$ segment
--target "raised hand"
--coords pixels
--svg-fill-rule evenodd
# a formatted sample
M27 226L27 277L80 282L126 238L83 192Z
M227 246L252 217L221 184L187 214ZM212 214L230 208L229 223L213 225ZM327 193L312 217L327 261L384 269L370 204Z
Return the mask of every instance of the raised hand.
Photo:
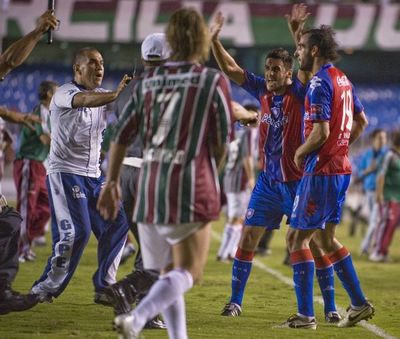
M293 35L297 38L301 31L304 27L306 21L310 15L311 13L307 12L307 6L303 3L299 3L301 4L294 4L292 8L291 14L286 14L285 17L287 21L290 30Z
M221 12L218 12L215 17L213 23L211 23L210 27L211 41L218 40L220 32L224 23L225 18L223 16Z
M53 30L57 28L58 23L57 19L54 14L52 10L48 10L42 14L39 18L37 24L36 30L41 33L43 34L48 31L49 28L53 29Z
M116 90L117 96L120 94L127 85L132 79L132 76L125 74L121 81L120 82Z

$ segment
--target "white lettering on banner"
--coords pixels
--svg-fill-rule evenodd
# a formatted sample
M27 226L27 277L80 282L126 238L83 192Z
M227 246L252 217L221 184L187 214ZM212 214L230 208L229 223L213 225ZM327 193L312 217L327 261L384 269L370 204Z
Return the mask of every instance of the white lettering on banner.
M115 20L114 23L114 41L124 43L132 41L132 36L133 20L135 16L135 9L137 5L137 0L120 0L118 2Z
M367 42L371 27L373 23L376 10L376 6L367 4L358 4L354 6L355 10L355 15L352 26L347 29L335 29L337 40L340 46L346 48L360 48L366 44ZM323 24L333 26L337 17L338 8L337 5L331 4L326 4L318 6L317 14L315 20L315 27L318 27Z
M399 49L400 45L400 31L395 29L396 27L400 13L400 5L396 4L397 5L386 5L381 7L381 14L379 17L377 27L375 32L375 36L376 44L383 49Z
M220 39L231 39L236 46L241 47L246 47L254 45L254 38L252 29L251 18L249 7L246 2L231 2L227 3L223 2L218 5L209 21L213 22L215 16L219 11L222 12L225 18L224 26L220 33Z
M60 0L56 2L56 15L61 21L60 29L55 32L55 38L60 41L113 42L123 43L136 42L141 42L148 34L165 30L166 22L158 22L161 14L160 10L163 0L115 0L115 10L113 22L100 22L95 19L75 22L73 20L77 4L84 0ZM350 20L350 27L343 29L337 29L337 39L341 47L359 49L365 47L369 42L369 37L373 39L373 48L380 48L386 50L400 50L400 30L398 29L400 13L400 4L379 5L369 4L346 5L354 10L354 16ZM235 46L242 47L269 44L262 35L255 36L253 29L252 17L250 11L250 1L238 1L214 0L217 4L213 13L209 13L212 21L218 11L222 11L226 19L220 35L221 39L230 39ZM46 8L47 2L43 0L17 1L11 1L5 14L7 21L3 22L7 30L10 26L10 20L15 21L21 34L25 35L35 27L36 21ZM334 27L337 21L346 18L339 15L339 9L344 8L336 4L322 4L310 6L316 14L314 18L314 27L325 23ZM184 0L179 3L183 6L191 6L202 12L206 0ZM282 44L291 44L289 33L282 33ZM84 2L92 2L95 9L98 2L110 3L112 0L88 0ZM87 9L83 9L78 13L84 18L86 13L90 13ZM136 19L136 31L133 26ZM140 12L135 12L138 7Z
M69 1L58 1L56 11L57 9L57 16L61 23L61 29L55 32L55 37L60 40L79 41L91 41L100 42L108 40L108 33L109 23L93 23L89 22L81 23L75 23L71 22L74 6L75 2L79 2L76 0L71 0ZM109 0L100 0L106 2ZM99 1L97 0L88 0L91 1Z

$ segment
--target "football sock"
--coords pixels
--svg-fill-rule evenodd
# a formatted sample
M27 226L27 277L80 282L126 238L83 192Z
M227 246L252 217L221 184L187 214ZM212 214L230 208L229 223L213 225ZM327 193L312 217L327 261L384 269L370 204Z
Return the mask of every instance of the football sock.
M303 249L291 253L290 258L293 270L293 278L298 307L298 313L303 316L312 317L314 316L313 301L313 288L314 266L314 262L312 254L310 249Z
M224 228L223 233L222 240L218 251L217 256L222 259L227 259L229 252L229 247L228 247L233 234L233 228L231 224L227 223Z
M333 263L334 269L342 284L344 288L347 292L351 300L351 304L354 306L361 306L367 301L361 289L360 283L357 276L352 260L351 255L345 247L343 247L338 250L329 256L330 261Z
M176 299L171 305L164 309L162 313L164 319L167 327L169 339L187 339L186 318L185 309L185 305L184 296L182 295Z
M170 306L177 300L183 296L185 292L189 290L193 285L193 279L191 275L188 271L181 269L175 269L160 277L154 284L147 295L133 311L134 318L133 327L137 333L141 331L147 321L154 318L158 314ZM183 309L175 308L175 312L185 310L184 306Z
M242 224L233 224L232 227L232 234L231 239L228 245L228 256L232 258L234 258L238 248L238 246L242 232Z
M247 281L251 271L252 266L252 262L254 255L254 251L248 251L238 248L235 257L232 268L232 284L231 282L232 293L230 302L240 305L242 304L243 296Z
M336 312L335 300L334 277L334 271L333 266L329 259L327 255L320 257L314 257L315 264L316 270L316 274L324 302L324 311L326 315L329 312Z

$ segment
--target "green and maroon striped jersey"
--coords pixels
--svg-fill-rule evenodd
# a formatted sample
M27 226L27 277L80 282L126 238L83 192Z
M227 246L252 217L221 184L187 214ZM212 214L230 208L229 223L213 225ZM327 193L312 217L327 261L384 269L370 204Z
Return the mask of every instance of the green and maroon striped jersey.
M41 162L45 161L48 155L50 147L49 145L45 145L41 142L40 137L43 134L49 134L49 126L47 125L49 122L49 113L47 108L42 105L38 105L33 109L33 114L38 116L42 119L42 123L34 123L34 130L26 126L22 126L20 134L20 138L19 149L16 155L16 159L22 159L24 158Z
M122 116L117 125L115 139L116 143L128 145L138 132L144 145L144 152L134 216L135 221L153 224L176 224L192 222L205 222L219 218L220 196L215 160L212 154L213 147L221 147L227 145L231 139L232 119L230 84L226 77L218 71L198 64L183 62L169 62L163 66L147 70L135 86L130 100L126 105Z

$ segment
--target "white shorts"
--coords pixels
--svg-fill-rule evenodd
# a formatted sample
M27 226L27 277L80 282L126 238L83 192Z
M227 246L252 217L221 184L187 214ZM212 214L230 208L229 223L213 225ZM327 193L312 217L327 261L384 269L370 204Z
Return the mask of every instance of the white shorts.
M248 191L243 191L239 192L231 193L226 193L227 201L227 215L228 219L236 218L240 218L245 216L246 211L249 200L249 196L250 196Z
M144 269L161 270L172 263L172 246L180 242L198 230L205 223L198 222L196 223L189 223L174 225L176 224L165 225L138 223L138 228L140 243L140 248L142 254Z

